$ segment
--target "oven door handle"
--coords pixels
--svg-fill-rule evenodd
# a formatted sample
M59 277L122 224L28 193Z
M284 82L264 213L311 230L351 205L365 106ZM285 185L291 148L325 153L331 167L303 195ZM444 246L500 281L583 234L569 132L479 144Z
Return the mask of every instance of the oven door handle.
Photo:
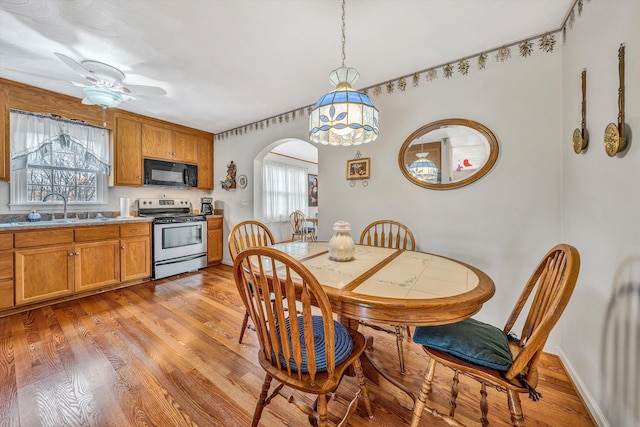
M190 256L185 257L175 258L169 260L156 262L155 265L166 265L184 262L200 258L207 256L207 254L205 253L200 253L202 254L198 254Z

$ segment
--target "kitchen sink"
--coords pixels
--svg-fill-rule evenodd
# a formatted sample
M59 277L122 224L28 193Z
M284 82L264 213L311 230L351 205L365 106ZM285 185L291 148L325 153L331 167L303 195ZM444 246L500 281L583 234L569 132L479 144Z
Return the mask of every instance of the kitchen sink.
M27 226L34 227L51 225L62 224L80 224L101 223L106 222L115 221L119 218L113 218L104 217L100 218L80 219L75 218L61 219L47 220L34 222L26 221L14 222L0 223L0 227Z

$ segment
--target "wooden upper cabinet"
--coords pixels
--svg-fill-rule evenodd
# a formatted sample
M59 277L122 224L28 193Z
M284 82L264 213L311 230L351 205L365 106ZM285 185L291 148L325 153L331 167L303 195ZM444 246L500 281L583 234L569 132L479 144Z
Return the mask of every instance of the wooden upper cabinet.
M114 155L115 165L115 185L141 186L143 183L142 158L141 149L141 123L137 121L121 117L116 118L116 130Z
M143 157L147 157L194 164L198 162L197 156L196 139L195 135L172 130L168 128L160 127L145 123L142 123L142 153Z
M0 87L0 181L8 181L10 178L9 166L10 158L9 143L10 145L9 116L9 109L7 105L7 94L5 90L4 91L1 84Z
M195 135L174 131L173 134L173 146L174 160L178 160L182 162L194 164L198 162L197 152L196 137Z
M197 145L198 171L198 189L207 190L213 190L214 186L213 181L213 159L214 161L213 142L211 139L202 137L196 137Z
M143 123L142 126L142 156L146 158L147 157L170 160L174 160L173 137L173 132L169 129L154 126L149 124Z

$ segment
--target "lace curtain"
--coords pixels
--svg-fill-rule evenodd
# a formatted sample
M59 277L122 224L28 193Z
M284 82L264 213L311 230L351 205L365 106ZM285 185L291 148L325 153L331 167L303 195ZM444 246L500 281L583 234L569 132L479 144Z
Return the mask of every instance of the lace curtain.
M86 162L105 175L109 175L109 133L107 129L76 121L56 118L48 115L29 113L10 110L10 145L12 170L18 170L25 169L29 160L38 163L40 159L48 154L54 141L70 150L83 155Z
M280 222L289 221L289 216L293 211L300 210L306 213L307 189L307 184L306 169L298 166L276 162L266 159L263 163L263 213L265 222Z

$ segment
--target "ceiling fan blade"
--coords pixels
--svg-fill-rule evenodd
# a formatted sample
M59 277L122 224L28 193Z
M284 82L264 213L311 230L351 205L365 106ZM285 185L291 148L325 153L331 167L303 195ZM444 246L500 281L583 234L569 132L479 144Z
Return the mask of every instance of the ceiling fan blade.
M85 78L95 84L96 80L92 73L82 66L81 64L69 57L60 53L54 52L55 55L63 62L77 73Z
M162 88L154 86L140 85L123 85L122 88L125 93L129 93L133 95L157 95L161 96L166 95L166 91Z

